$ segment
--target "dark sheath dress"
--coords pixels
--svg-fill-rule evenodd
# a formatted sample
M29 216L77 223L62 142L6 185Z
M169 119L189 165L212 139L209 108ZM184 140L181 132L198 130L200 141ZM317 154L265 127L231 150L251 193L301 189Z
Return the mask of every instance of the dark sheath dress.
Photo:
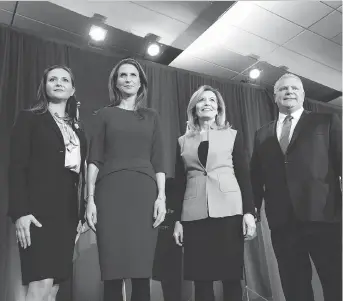
M107 107L100 110L96 115L97 123L94 135L91 142L89 162L96 164L99 168L95 192L95 202L97 209L97 239L102 280L129 278L149 278L152 274L153 261L157 237L157 229L153 229L153 211L158 192L155 173L164 172L164 166L161 131L157 113L150 109L140 109L141 118L136 112L126 110L116 107Z
M182 222L184 234L184 280L198 280L233 280L242 279L243 275L243 267L244 241L242 225L242 215L236 215L222 218L213 218L209 217L205 219L193 221ZM208 150L209 145L208 141L204 141L199 144L198 153L199 159L204 166L206 166ZM238 166L237 162L242 159L237 157L245 152L241 148L241 137L237 135L234 147L233 156L233 164Z

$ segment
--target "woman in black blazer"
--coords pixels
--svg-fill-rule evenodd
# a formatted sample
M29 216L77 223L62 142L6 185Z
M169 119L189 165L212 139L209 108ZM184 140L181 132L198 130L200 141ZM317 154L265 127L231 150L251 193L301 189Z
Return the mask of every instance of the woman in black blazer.
M52 66L45 70L37 93L38 103L30 109L20 112L11 134L11 150L9 170L9 215L15 224L17 240L19 244L23 285L27 285L26 301L32 301L55 300L58 289L60 283L68 278L72 270L72 258L78 221L84 215L83 204L81 204L85 170L86 140L78 122L78 112L74 84L74 78L70 69L64 66Z

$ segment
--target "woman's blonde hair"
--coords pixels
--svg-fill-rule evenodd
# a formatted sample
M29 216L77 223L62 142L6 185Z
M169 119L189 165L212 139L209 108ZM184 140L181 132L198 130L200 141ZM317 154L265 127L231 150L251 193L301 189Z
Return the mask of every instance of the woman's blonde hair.
M200 131L200 126L197 114L196 113L196 104L200 101L202 94L206 91L210 91L214 93L217 99L218 109L218 113L215 118L215 122L218 129L226 129L230 127L229 123L226 121L225 104L222 96L219 91L208 85L202 85L198 90L194 92L189 102L187 109L187 119L188 117L186 134L194 133Z

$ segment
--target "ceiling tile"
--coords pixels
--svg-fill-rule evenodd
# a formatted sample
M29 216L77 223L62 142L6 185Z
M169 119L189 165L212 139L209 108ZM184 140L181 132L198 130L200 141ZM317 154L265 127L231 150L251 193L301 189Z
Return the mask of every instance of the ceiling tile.
M161 37L160 42L164 44L169 45L183 32L187 29L189 25L182 22L161 14L128 1L114 1L116 2L100 0L102 1L93 0L92 2L85 0L72 1L68 0L53 0L52 2L79 13L91 17L95 13L97 13L107 17L106 22L109 25L127 32L143 37L150 33L154 34Z
M309 79L327 86L342 92L342 73L338 71L314 61L294 52L283 47L280 47L272 53L268 59L269 63L275 66L279 66L283 65L288 67L289 72L293 73L298 74Z
M225 79L230 79L236 75L237 73L234 72L219 66L217 66L211 63L192 57L188 55L184 55L184 53L183 53L177 57L169 66L200 73Z
M202 59L215 64L223 67L237 72L241 72L257 61L256 59L246 56L241 55L224 48L218 44L214 45L210 43L204 43L200 45L197 42L196 44L200 46L195 47L191 47L186 50L186 54L191 56Z
M224 19L220 19L215 23L202 35L198 38L196 47L198 47L202 44L206 44L211 43L215 48L217 44L218 45L245 56L262 57L268 54L278 47L278 45L255 35L237 27L227 24Z
M9 25L11 23L12 17L12 13L0 9L0 23L2 24Z
M342 47L333 42L322 37L316 34L309 31L305 31L291 41L284 45L284 47L305 56L318 62L326 65L337 70L342 70Z
M14 11L16 3L16 1L0 1L0 9L6 10L12 12Z
M280 45L284 43L301 32L303 28L284 19L248 1L239 1L222 16L227 25L233 25L254 34Z
M306 28L325 16L329 13L334 9L320 2L316 1L255 1L254 3L263 8L287 19Z
M342 32L342 13L341 13L337 11L333 11L333 12L321 20L317 23L311 26L309 29L325 37L330 39L336 36L338 33Z
M321 1L324 3L333 8L337 8L342 5L342 1Z
M341 45L342 45L342 33L339 34L333 38L331 40Z
M132 2L136 4L136 5L141 6L170 17L190 25L201 13L201 12L208 8L212 4L207 1L139 1L137 2Z

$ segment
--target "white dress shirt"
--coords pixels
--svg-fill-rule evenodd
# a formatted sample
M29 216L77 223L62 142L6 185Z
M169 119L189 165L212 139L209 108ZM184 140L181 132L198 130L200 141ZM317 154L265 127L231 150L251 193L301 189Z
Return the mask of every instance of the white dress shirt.
M291 116L294 118L290 121L292 122L290 131L289 140L290 141L292 137L294 130L304 110L302 106L301 108L291 114ZM282 113L279 113L279 117L278 118L276 132L277 130L277 138L280 142L280 139L283 123L287 115Z

